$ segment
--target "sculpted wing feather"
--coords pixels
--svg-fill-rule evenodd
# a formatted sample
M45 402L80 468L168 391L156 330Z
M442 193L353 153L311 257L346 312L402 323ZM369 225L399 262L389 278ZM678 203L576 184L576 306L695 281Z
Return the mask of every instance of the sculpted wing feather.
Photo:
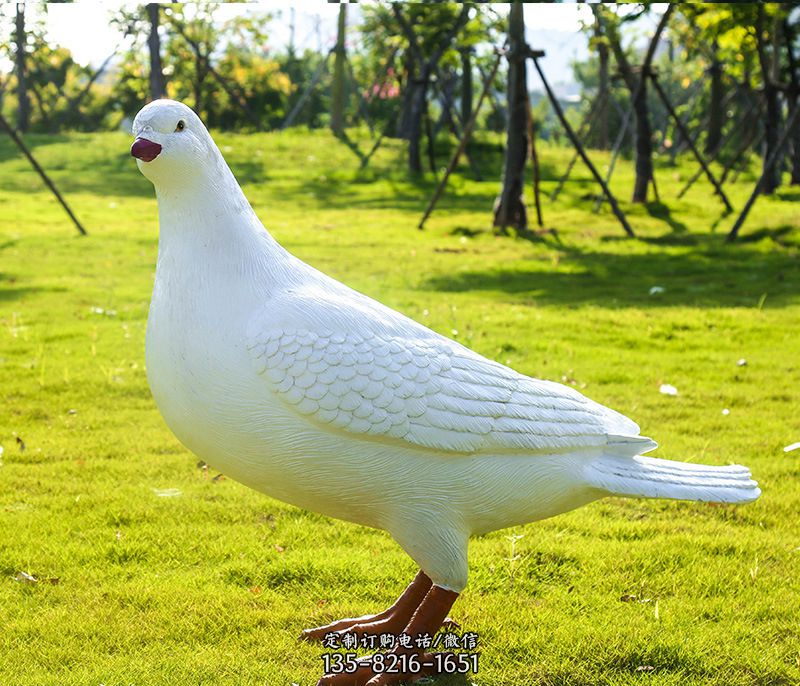
M459 453L559 452L613 443L633 455L652 449L656 444L639 436L639 427L630 420L561 384L529 378L416 325L429 336L401 335L391 331L374 331L367 327L347 327L347 332L284 326L256 329L248 344L257 368L274 392L299 413L327 427L360 436L401 442L408 445Z

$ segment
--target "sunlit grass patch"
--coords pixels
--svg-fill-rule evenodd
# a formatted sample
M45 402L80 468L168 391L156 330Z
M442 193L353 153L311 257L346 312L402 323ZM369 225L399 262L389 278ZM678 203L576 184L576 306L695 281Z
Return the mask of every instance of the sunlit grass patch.
M435 184L431 174L414 181L405 177L401 143L388 140L364 172L352 152L324 131L291 131L247 136L221 133L217 139L260 217L279 240L302 259L479 352L528 374L561 381L633 417L661 446L656 455L674 459L749 464L765 493L748 507L609 499L561 517L479 537L471 545L471 582L452 614L482 638L479 686L545 684L790 684L800 682L800 524L800 451L782 451L799 438L800 324L800 217L793 188L759 200L736 245L722 240L731 222L701 179L681 202L672 198L694 168L688 159L673 167L657 162L662 205L623 206L641 239L629 241L606 208L592 215L593 190L587 172L578 168L556 204L545 203L545 227L557 230L533 240L494 237L489 225L499 170L499 138L487 138L475 153L487 182L457 174L423 233L415 227ZM295 642L302 627L385 608L414 575L414 565L385 534L303 512L255 493L203 466L166 429L150 397L144 374L144 333L157 247L156 205L151 188L128 155L129 137L119 133L29 138L91 234L81 239L8 141L0 141L0 550L0 685L103 684L314 684L321 670L320 647ZM543 191L550 192L571 153L542 145ZM632 183L631 165L622 163L613 186L625 202ZM740 208L754 181L755 165L729 192ZM658 393L662 383L676 387L677 395ZM602 167L609 155L591 153Z

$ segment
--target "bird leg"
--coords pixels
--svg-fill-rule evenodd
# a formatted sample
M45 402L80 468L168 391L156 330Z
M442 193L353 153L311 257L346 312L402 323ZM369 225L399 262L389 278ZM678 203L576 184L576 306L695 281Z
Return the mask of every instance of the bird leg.
M300 639L311 641L324 639L326 635L333 633L351 633L362 634L370 634L377 635L383 633L399 634L409 622L415 610L419 607L432 585L430 578L420 570L414 579L392 606L377 614L339 620L330 624L305 630L301 634Z
M416 643L416 638L420 636L428 636L432 638L441 628L447 617L448 612L457 598L458 593L432 584L429 590L401 633L411 636L411 645L397 647L383 655L379 663L374 656L360 660L359 665L354 673L327 674L320 679L316 686L387 686L411 681L436 672L437 663L434 654L424 652ZM376 669L377 664L411 665L410 657L416 657L414 668L407 671L396 669L392 671Z

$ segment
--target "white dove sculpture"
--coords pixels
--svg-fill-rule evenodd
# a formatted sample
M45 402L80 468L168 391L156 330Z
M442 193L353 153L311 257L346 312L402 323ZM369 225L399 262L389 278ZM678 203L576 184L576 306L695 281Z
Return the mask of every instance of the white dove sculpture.
M326 276L285 251L262 226L200 118L183 103L159 99L145 106L134 119L132 152L143 175L154 184L158 202L160 233L157 266L146 336L147 377L156 403L169 427L188 449L227 475L272 497L316 512L388 531L421 570L393 606L376 615L347 619L303 632L306 639L321 639L330 632L436 634L468 578L467 550L470 536L557 515L608 495L741 503L755 500L761 492L745 466L708 466L641 457L656 446L633 421L563 385L526 376L482 356ZM354 673L326 674L319 684L388 684L410 677L409 672L373 673L367 660ZM429 668L431 655L399 645L393 656L415 655Z

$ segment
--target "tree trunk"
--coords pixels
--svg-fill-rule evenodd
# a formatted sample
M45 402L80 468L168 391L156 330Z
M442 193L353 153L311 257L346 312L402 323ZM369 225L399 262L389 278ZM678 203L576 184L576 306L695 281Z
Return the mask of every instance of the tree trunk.
M765 131L765 148L763 154L763 172L770 172L765 179L762 190L763 194L770 195L778 188L781 165L779 160L774 166L772 170L768 170L766 166L767 161L774 151L778 141L780 125L780 104L777 89L771 85L765 87L764 92L766 104Z
M24 14L25 4L19 1L16 6L16 29L15 34L16 56L17 96L18 100L17 127L20 132L27 132L29 126L30 112L30 103L27 86L26 53L26 36Z
M427 91L429 80L429 74L427 64L418 79L413 79L409 86L411 90L408 111L408 121L407 138L409 142L409 171L414 174L422 173L422 168L420 148L420 142L422 134L423 121L426 105Z
M643 74L641 84L638 89L638 94L633 104L635 116L636 130L635 140L636 144L636 161L635 165L636 175L632 201L643 203L647 201L647 193L650 180L653 174L652 155L652 133L649 120L649 114L647 102L647 93L646 80Z
M792 135L792 157L791 176L790 185L800 185L800 125L796 124ZM800 106L799 102L795 99L791 112L792 115L795 109Z
M346 16L347 3L341 3L339 7L337 41L334 52L335 56L332 90L331 120L330 124L332 132L337 136L343 134L344 124L345 75L346 47L345 49Z
M606 150L610 148L609 133L609 101L610 97L609 78L609 61L608 46L604 43L600 43L598 47L599 65L599 69L598 108L596 116L598 124L598 144L601 149Z
M438 85L439 86L441 113L433 129L434 137L437 136L443 125L452 132L457 132L460 128L453 119L453 110L454 104L453 95L456 85L457 78L453 70L440 74ZM458 133L454 134L459 137Z
M195 78L193 84L195 111L200 118L207 122L203 112L204 106L203 87L207 72L205 59L199 55L196 55L196 69Z
M609 50L607 40L603 35L602 26L595 11L595 20L594 33L597 45L599 63L598 68L598 81L597 106L595 117L597 124L597 143L600 149L606 150L610 148L609 133L609 100L610 96L609 79Z
M798 65L794 53L793 47L795 40L795 33L787 18L785 18L782 26L787 59L790 84L787 94L787 99L790 104L789 117L792 117L796 108L800 106L800 75L798 75ZM800 125L796 122L791 137L791 171L790 181L791 185L800 185Z
M458 17L447 34L439 43L433 54L426 58L421 51L415 32L403 13L400 3L394 1L391 8L409 44L409 54L414 54L408 65L408 77L405 85L404 106L399 129L399 136L409 139L409 170L414 174L422 172L420 153L420 140L426 103L427 92L431 75L435 71L444 52L452 43L456 35L469 19L470 5L464 4Z
M51 125L50 118L44 103L41 93L34 83L32 82L30 92L31 92L39 110L42 122L48 130Z
M473 85L471 55L469 48L465 48L460 51L462 68L461 73L461 119L462 125L469 121L472 113L473 91Z
M764 123L765 131L765 147L763 153L763 162L762 173L766 176L760 192L765 195L770 195L778 188L780 181L781 163L778 159L771 170L767 167L767 163L774 151L778 142L781 116L781 108L778 89L772 78L771 67L767 60L763 36L764 12L763 5L759 4L756 29L757 49L763 85L766 108Z
M160 39L158 34L159 18L159 3L149 3L146 7L150 23L150 33L148 39L148 44L150 60L150 72L149 77L150 95L152 101L166 96L166 90L161 61L160 50Z
M705 151L707 155L713 154L719 145L722 137L722 130L724 123L723 100L722 67L721 63L715 59L708 70L710 77L710 93L708 130L705 145Z
M502 228L512 226L518 230L527 230L527 214L523 196L524 184L524 170L529 147L527 132L527 117L526 102L528 98L526 72L527 48L525 41L523 3L511 3L509 12L508 91L508 107L509 113L502 190L495 202L493 226Z
M632 106L634 117L635 173L636 171L632 201L642 203L647 201L647 193L652 175L652 133L650 125L647 98L646 76L644 67L637 77L627 60L618 33L606 31L620 71L632 96Z
M599 7L596 15L601 22L624 80L633 97L632 105L635 117L636 176L632 202L646 202L648 186L653 175L652 154L652 133L650 125L646 93L646 83L651 63L660 37L675 6L670 4L661 18L648 47L639 75L634 74L622 47L618 31L602 19L602 11Z
M410 130L410 119L411 105L414 93L413 85L415 80L416 62L409 52L405 55L404 64L405 81L401 85L401 90L403 99L397 123L397 137L401 139L408 139Z

